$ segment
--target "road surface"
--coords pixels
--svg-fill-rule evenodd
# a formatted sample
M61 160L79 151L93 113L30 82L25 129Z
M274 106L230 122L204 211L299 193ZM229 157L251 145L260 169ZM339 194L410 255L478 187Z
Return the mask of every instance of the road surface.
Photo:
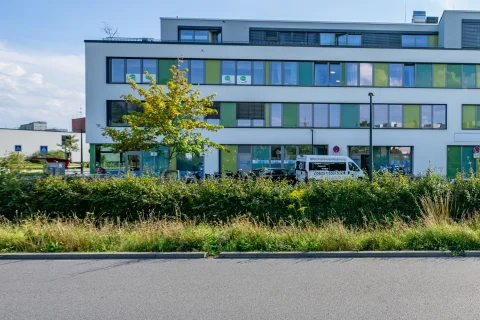
M0 319L453 319L480 319L480 259L471 258L415 259L363 259L257 260L128 260L28 261L0 260Z

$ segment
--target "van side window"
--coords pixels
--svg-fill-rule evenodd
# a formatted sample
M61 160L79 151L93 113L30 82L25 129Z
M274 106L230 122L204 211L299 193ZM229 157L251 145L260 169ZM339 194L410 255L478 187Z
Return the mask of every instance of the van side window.
M346 162L341 162L343 163L330 163L329 168L330 171L346 171Z
M349 162L349 171L360 171L360 170L353 162Z
M306 170L306 163L301 161L297 161L296 164L295 169L298 170Z
M325 163L316 163L310 162L309 165L309 170L316 171L328 171L329 169L329 164Z

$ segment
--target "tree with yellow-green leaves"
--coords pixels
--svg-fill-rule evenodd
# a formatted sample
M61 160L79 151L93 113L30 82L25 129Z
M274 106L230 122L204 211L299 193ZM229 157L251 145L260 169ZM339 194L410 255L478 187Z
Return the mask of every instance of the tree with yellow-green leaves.
M162 146L168 147L168 151L163 154L168 161L168 169L172 169L172 160L179 154L189 153L193 155L208 152L212 147L224 151L224 147L202 136L202 130L216 132L224 126L208 124L204 119L207 115L216 114L216 110L211 108L215 94L203 98L198 88L194 89L185 76L189 69L180 70L181 60L179 59L178 66L173 65L170 70L173 77L167 84L165 89L163 85L158 85L151 75L144 73L150 81L148 89L142 88L129 77L128 81L135 94L122 95L121 98L140 109L123 116L123 120L130 126L124 129L108 127L102 129L103 135L111 138L113 142L111 146L114 151L121 152L138 150L147 151L159 151Z

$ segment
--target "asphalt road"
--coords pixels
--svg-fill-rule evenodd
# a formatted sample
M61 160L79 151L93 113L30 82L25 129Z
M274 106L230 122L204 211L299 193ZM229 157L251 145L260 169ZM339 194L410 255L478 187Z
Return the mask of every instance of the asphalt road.
M229 319L480 319L480 259L471 258L415 259L366 259L283 260L123 260L53 261L0 261L0 319Z

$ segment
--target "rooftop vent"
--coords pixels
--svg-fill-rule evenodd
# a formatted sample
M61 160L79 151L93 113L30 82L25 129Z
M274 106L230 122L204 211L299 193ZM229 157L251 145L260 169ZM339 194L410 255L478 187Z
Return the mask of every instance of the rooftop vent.
M415 11L413 12L412 23L426 23L427 18L426 13L426 11Z
M427 17L426 19L426 23L431 24L438 24L439 18L437 17Z

